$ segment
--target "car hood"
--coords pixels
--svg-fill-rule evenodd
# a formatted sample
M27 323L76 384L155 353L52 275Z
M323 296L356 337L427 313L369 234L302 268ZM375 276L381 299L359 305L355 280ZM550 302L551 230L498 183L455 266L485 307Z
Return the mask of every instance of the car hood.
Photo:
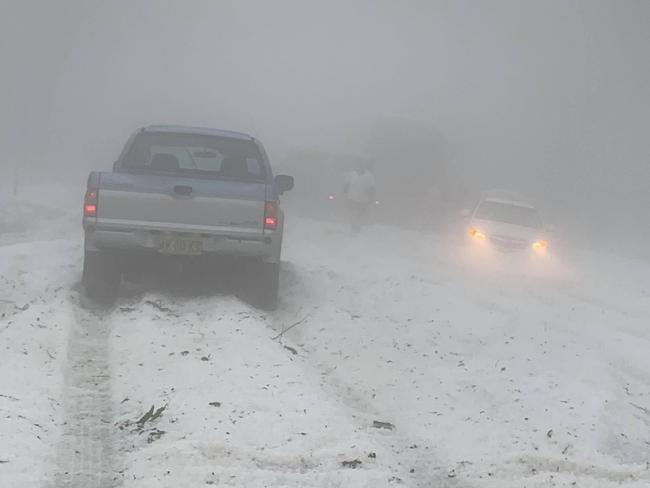
M494 221L477 219L472 219L470 226L474 227L484 233L488 238L501 237L525 241L531 243L544 238L544 233L542 229L538 229Z

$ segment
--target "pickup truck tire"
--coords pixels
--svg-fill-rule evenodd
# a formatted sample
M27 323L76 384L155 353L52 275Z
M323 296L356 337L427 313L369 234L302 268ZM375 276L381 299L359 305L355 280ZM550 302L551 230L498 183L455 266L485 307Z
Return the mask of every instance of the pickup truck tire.
M261 308L265 310L276 310L278 303L279 275L280 269L279 263L260 263L257 272L255 279L256 285L256 300Z
M114 303L117 297L122 275L118 260L113 256L107 253L99 251L86 251L84 254L84 261L82 279L82 283L85 289L87 296L96 301L103 304L109 304Z

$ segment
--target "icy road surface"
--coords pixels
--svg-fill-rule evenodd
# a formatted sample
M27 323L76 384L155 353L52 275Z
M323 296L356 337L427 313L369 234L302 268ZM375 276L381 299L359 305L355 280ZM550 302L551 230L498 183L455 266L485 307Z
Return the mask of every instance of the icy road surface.
M436 486L481 487L641 487L650 485L650 358L649 349L650 303L649 265L569 249L530 276L482 268L433 234L370 226L358 237L350 237L343 226L295 219L288 220L281 310L262 313L229 293L176 293L166 288L126 287L118 303L109 310L97 310L80 294L81 237L75 212L56 211L11 203L29 217L0 233L0 486L12 487L311 486L315 487Z

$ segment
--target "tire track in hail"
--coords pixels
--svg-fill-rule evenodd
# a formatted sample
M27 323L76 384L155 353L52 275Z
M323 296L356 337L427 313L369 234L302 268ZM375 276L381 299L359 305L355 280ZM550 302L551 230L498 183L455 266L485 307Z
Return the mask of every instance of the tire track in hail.
M70 328L67 346L67 357L64 375L64 422L57 452L58 471L54 476L54 488L111 488L121 484L116 469L116 459L113 441L113 420L111 386L110 349L110 329L106 314L85 309L74 304L74 322Z
M473 488L475 483L466 479L451 466L447 466L440 456L433 450L411 449L413 445L426 445L428 441L411 432L394 429L387 430L373 428L373 420L390 418L384 414L382 406L373 404L365 398L364 392L358 391L353 383L346 381L345 377L337 377L331 374L337 367L328 367L321 361L313 348L304 340L300 330L296 329L293 336L302 346L302 361L298 362L330 398L346 408L350 413L359 429L364 430L372 440L393 454L398 462L397 468L401 471L399 483L414 488ZM284 303L285 309L268 317L268 324L271 329L279 331L283 330L284 324L293 320L297 310L307 306L302 303L297 303L288 298ZM293 264L284 263L284 276L281 284L284 297L293 297L290 287L298 285L305 286L301 276L302 270Z

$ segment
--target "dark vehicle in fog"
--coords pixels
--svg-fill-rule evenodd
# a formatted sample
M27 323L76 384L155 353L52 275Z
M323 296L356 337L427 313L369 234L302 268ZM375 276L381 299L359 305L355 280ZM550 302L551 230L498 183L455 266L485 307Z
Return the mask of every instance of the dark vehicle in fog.
M293 188L293 178L285 175L274 176L266 152L259 141L245 134L211 129L161 126L151 126L139 130L131 136L111 172L92 172L89 176L83 211L83 224L85 235L83 281L87 294L92 298L109 302L115 299L124 269L147 257L194 260L216 257L244 259L255 268L251 285L264 308L273 308L277 304L279 269L283 234L284 216L279 204L279 195Z

